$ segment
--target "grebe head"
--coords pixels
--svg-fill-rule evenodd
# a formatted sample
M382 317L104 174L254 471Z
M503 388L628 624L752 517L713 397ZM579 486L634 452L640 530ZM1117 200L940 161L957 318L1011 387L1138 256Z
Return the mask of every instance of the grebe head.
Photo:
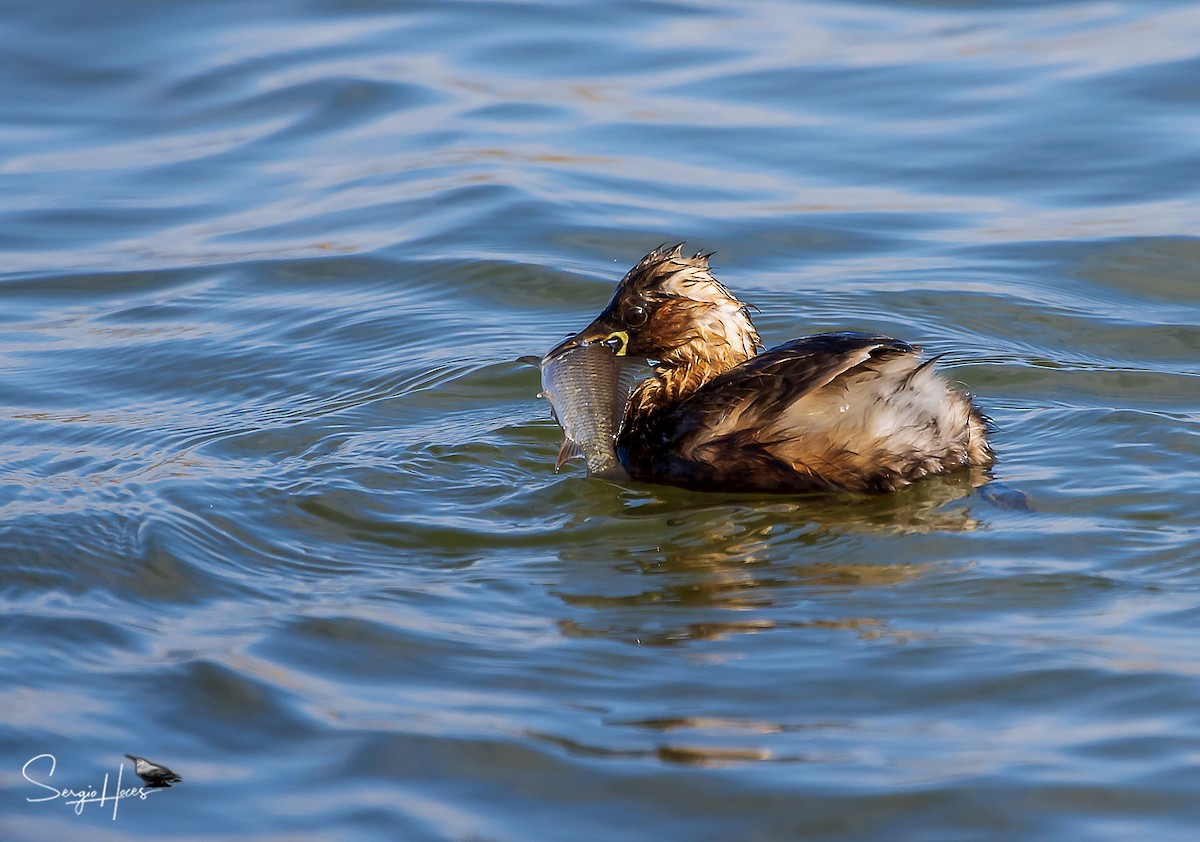
M608 342L618 354L652 359L667 367L687 365L695 361L721 359L732 365L754 356L761 344L745 304L732 295L712 274L706 254L698 253L691 257L683 257L681 244L670 248L661 247L647 254L620 282L610 303L592 323L568 342Z

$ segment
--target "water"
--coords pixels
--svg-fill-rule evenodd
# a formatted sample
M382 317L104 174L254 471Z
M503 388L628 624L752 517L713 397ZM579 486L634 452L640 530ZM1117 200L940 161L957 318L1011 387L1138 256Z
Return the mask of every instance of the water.
M0 822L5 838L935 840L1192 839L1200 816L1200 609L1200 240L1200 6L1168 2L742 2L484 3L84 2L6 3L0 58L0 549ZM887 499L843 500L716 495L585 480L579 466L553 474L559 436L522 354L539 354L598 312L622 272L653 245L681 240L716 253L718 276L750 302L768 344L824 329L883 330L938 352L996 422L1001 478L1033 496L1033 513L991 507L961 477L933 480ZM174 768L185 782L147 798L70 807L45 788L99 789L130 751Z

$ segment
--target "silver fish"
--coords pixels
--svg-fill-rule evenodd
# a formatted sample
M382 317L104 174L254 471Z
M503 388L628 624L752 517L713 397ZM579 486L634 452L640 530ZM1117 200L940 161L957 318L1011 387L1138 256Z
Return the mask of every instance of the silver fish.
M589 477L623 478L627 476L616 455L615 442L625 420L629 398L645 362L640 359L617 355L610 346L601 342L579 342L555 349L539 362L543 391L541 395L550 401L555 419L564 430L565 438L556 462L556 471L569 459L581 456L586 460Z

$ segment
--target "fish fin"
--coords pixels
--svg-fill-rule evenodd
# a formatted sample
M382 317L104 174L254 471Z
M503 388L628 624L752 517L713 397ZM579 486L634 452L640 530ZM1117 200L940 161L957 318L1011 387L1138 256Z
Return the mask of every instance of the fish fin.
M623 429L628 407L629 398L636 387L645 376L647 363L644 358L617 357L618 373L616 386L618 399L614 406L614 425L615 435L619 435Z
M557 457L555 467L556 472L560 470L563 464L570 459L580 458L584 455L577 444L568 438L564 438L564 440Z
M536 368L540 368L542 360L540 357L533 355L524 355L517 358L516 362L531 366Z
M617 459L613 459L612 461L594 470L589 466L588 473L589 477L614 480L627 480L630 478L623 466Z
M618 387L627 394L632 392L635 387L645 377L648 364L646 358L634 357L618 357L617 361L618 371Z

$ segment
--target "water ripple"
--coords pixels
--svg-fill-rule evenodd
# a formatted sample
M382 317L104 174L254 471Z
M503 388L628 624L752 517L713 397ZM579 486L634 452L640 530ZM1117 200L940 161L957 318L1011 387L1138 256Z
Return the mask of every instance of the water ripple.
M641 2L446 2L85 4L16 5L3 17L0 251L0 568L3 779L20 795L24 759L54 751L61 785L96 785L131 750L181 771L181 788L120 806L120 832L106 811L12 801L0 810L10 837L166 835L201 838L533 838L559 827L585 838L1187 838L1196 824L1196 591L1200 584L1200 511L1192 479L1200 468L1200 267L1196 72L1200 13L1186 2ZM932 480L889 498L736 496L586 479L577 464L553 471L561 435L522 356L541 353L600 311L625 269L652 245L679 240L712 251L718 276L751 304L768 345L822 330L877 329L924 345L996 421L997 479L1032 495L1033 512L993 507L968 475Z

